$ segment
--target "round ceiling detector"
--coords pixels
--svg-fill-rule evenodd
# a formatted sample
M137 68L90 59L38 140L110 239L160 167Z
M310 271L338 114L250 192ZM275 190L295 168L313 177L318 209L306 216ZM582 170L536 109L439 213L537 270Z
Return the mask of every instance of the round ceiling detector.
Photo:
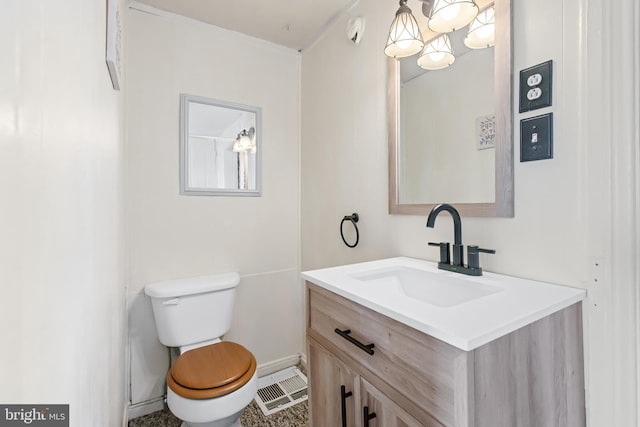
M363 31L364 33L365 22L364 18L360 17L355 17L348 20L347 26L347 36L354 44L358 45L362 37Z

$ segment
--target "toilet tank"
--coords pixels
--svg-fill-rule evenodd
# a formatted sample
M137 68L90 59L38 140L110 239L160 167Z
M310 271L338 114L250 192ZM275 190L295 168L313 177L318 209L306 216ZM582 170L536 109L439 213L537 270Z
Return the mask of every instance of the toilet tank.
M235 290L239 282L239 273L228 273L151 283L145 286L145 293L150 297L157 330L160 341L168 347L179 347L198 343L218 338L225 334L230 328L232 320Z

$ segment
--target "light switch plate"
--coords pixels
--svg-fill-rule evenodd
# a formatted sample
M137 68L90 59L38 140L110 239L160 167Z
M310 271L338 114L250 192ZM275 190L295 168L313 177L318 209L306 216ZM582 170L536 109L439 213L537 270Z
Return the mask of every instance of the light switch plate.
M552 106L552 60L548 61L520 71L520 101L519 112L521 113L545 107Z
M520 161L523 162L547 159L553 158L553 113L550 113L538 116L521 120L520 125Z

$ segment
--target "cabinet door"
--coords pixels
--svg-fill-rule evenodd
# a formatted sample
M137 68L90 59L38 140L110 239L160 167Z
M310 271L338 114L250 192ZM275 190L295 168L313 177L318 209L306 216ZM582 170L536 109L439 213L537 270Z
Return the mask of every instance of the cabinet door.
M310 397L310 413L311 427L356 427L355 420L356 400L359 393L356 389L359 385L357 375L342 362L313 340L308 338L308 356Z
M360 409L362 412L358 418L362 417L362 426L367 427L440 427L443 425L435 421L428 424L424 424L420 422L379 390L361 377L360 391L362 400Z

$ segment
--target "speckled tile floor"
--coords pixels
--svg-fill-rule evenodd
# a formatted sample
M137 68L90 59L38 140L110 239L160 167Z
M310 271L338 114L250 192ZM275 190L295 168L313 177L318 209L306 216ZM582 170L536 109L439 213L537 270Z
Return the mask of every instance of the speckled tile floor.
M277 427L281 426L294 427L306 427L309 425L308 420L308 401L302 402L291 407L266 417L265 417L255 401L251 401L253 402L246 408L241 417L241 422L244 427ZM181 423L168 409L130 420L128 424L129 427L179 427Z

